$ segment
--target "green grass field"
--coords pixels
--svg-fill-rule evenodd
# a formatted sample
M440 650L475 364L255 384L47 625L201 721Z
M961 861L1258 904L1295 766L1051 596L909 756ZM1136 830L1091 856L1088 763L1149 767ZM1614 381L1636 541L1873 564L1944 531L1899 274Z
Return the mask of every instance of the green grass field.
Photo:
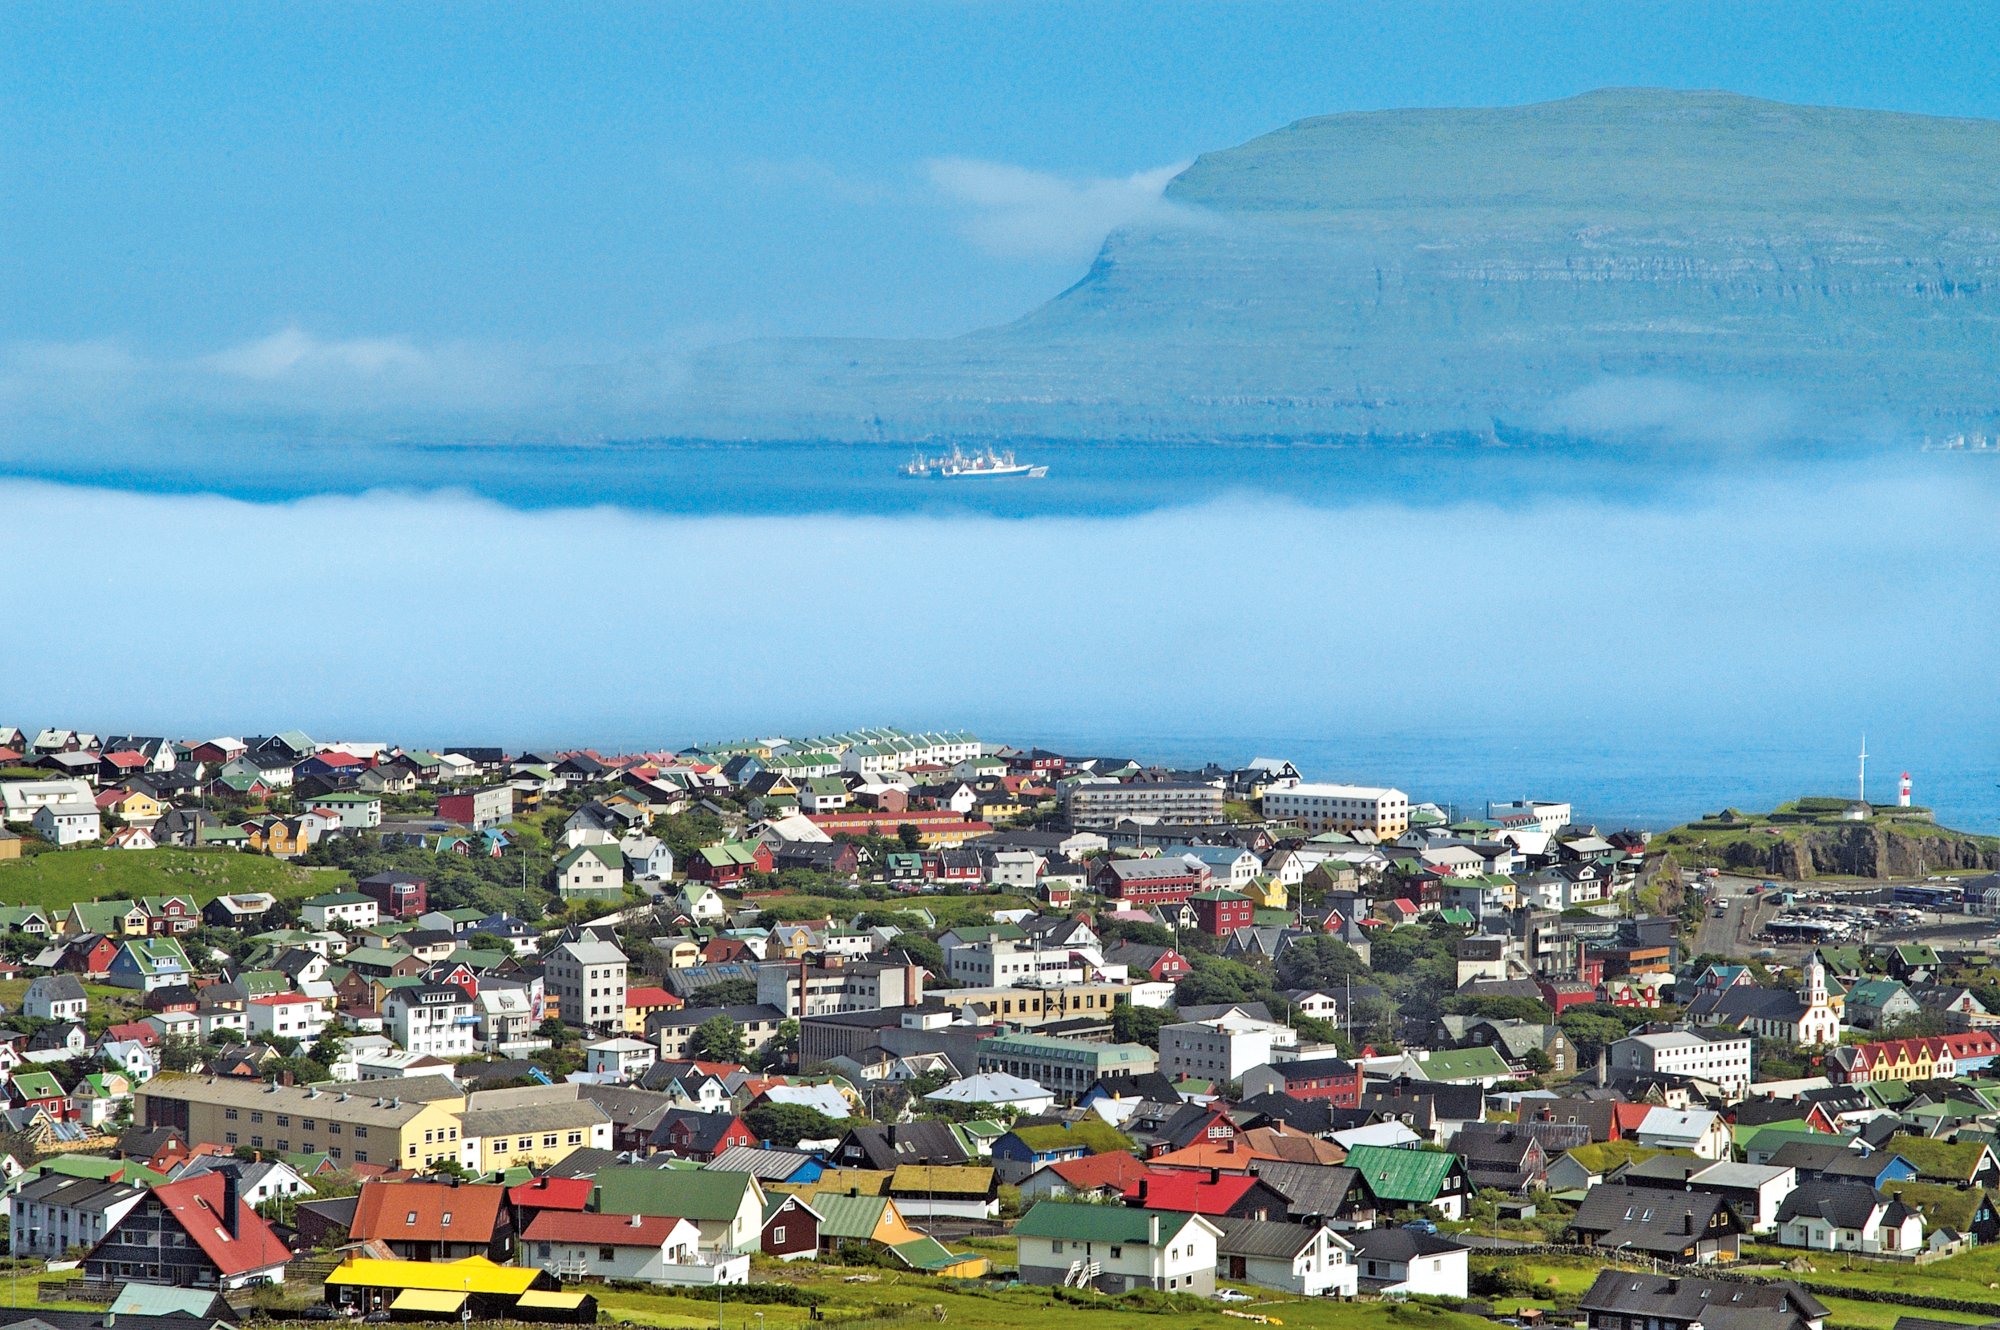
M288 900L344 889L351 877L341 869L308 869L260 855L230 850L188 850L165 848L151 851L88 849L53 851L0 863L0 901L14 905L32 905L47 910L61 910L76 902L97 899L130 899L145 895L191 894L200 904L223 894L266 891Z

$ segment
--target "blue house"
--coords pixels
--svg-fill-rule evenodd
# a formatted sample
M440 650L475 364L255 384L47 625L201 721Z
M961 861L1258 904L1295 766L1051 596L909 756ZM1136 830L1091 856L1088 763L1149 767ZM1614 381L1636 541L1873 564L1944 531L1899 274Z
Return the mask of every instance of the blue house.
M991 1161L1002 1182L1017 1184L1039 1169L1050 1164L1082 1158L1091 1154L1129 1149L1130 1141L1107 1123L1087 1120L1079 1123L1016 1127L995 1140L991 1148Z

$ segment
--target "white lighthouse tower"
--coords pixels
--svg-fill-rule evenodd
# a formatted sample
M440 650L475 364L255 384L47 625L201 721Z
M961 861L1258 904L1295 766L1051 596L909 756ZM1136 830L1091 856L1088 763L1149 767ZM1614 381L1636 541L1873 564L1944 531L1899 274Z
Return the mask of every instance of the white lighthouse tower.
M1907 808L1912 806L1912 782L1910 774L1906 771L1901 774L1898 790L1898 806Z

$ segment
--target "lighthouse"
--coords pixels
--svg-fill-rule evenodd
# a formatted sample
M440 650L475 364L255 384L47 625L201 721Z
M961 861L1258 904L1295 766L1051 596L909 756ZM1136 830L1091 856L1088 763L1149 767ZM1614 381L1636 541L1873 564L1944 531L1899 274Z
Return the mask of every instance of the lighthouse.
M1906 771L1901 774L1898 790L1897 806L1906 808L1912 806L1912 782L1910 774Z

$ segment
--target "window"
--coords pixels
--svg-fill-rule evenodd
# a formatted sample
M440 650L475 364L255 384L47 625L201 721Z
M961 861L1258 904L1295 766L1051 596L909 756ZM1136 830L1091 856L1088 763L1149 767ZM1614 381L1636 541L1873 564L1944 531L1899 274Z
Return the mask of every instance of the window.
M337 1135L342 1133L342 1124L336 1121L329 1123L329 1134Z
M1109 1250L1109 1255L1111 1259L1119 1259L1122 1255L1122 1246L1118 1245L1112 1245Z
M239 1111L234 1108L226 1108L224 1117L228 1120L237 1120L239 1117Z
M452 1222L452 1212L447 1211L442 1214L440 1222L440 1227L450 1227Z
M412 1226L416 1223L417 1215L416 1211L412 1210L407 1212L406 1217L406 1225Z
M362 1125L357 1125L354 1129L353 1134L357 1137L366 1137L368 1133L367 1128Z
M603 1262L611 1262L615 1257L615 1252L614 1248L607 1246L600 1246L598 1250L598 1259Z
M772 1233L772 1240L774 1244L781 1245L786 1241L786 1228L784 1225L774 1226Z
M289 1115L283 1114L276 1115L276 1124L280 1126L290 1126L290 1119Z
M252 1111L250 1120L254 1123L262 1123L264 1120L264 1114L260 1111Z
M225 1143L233 1145L238 1143L238 1135L234 1132L226 1133Z

